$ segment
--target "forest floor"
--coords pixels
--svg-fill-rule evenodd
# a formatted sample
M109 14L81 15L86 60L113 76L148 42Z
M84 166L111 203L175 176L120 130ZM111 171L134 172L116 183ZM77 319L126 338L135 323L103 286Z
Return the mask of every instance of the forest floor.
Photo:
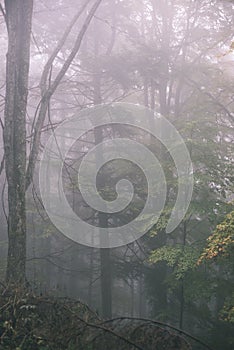
M132 350L136 349L145 350L155 350L159 349L172 350L188 350L193 348L190 345L184 338L157 325L153 321L127 318L117 318L113 320L105 321L101 320L96 313L83 303L66 298L57 298L49 296L36 296L31 293L14 291L14 293L4 289L0 291L0 350L111 350Z

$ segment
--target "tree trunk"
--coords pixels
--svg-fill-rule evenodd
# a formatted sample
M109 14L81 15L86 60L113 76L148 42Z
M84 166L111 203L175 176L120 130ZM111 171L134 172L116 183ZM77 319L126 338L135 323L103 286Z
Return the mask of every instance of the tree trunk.
M183 329L184 317L184 309L185 305L184 294L184 278L182 278L181 281L180 298L180 311L179 324L179 328L182 329ZM184 221L183 225L183 229L182 246L183 253L186 245L187 233L187 223L188 222Z
M8 236L9 240L7 268L6 278L8 283L24 284L25 280L26 244L26 223L25 190L26 158L26 127L25 123L28 91L28 81L30 57L30 42L33 0L5 0L6 19L8 34L8 48L6 70L6 86L5 109L4 115L5 119L4 132L4 143L6 174L8 185L8 201L9 205L8 222Z
M38 117L34 131L31 151L29 157L29 163L26 172L26 114L28 90L28 82L30 58L30 41L32 17L33 5L33 0L5 0L5 16L8 33L8 46L6 76L6 86L5 109L4 116L5 122L3 135L4 139L5 162L8 187L8 237L9 243L6 279L8 283L20 284L24 284L25 280L26 252L26 218L25 195L26 190L31 183L39 150L41 131L51 96L53 95L80 48L84 36L94 15L102 0L97 0L91 8L78 34L72 50L51 86L46 86L49 71L55 58L65 42L67 37L76 21L89 3L89 0L82 6L78 13L71 22L47 63L44 70L40 84L43 91Z
M104 319L108 319L112 317L112 280L111 265L110 248L101 248L100 251L100 258L101 280L101 295L102 315ZM94 67L94 75L93 84L94 94L93 99L94 105L102 104L101 82L101 78L100 71L99 67ZM99 53L99 47L100 43L99 41L98 30L94 23L94 54L96 63ZM108 227L108 214L99 212L98 215L99 227ZM103 141L103 131L101 127L94 129L95 146ZM102 159L102 155L100 150L99 158ZM104 184L100 183L100 187Z

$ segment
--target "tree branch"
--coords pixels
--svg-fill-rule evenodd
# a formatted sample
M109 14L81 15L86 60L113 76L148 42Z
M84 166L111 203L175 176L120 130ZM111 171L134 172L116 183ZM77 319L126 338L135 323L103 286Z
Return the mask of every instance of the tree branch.
M47 63L43 72L41 80L41 86L42 96L39 109L39 113L38 118L35 125L33 141L32 142L32 148L29 157L29 161L27 169L26 180L26 189L28 188L32 180L33 174L39 151L41 132L46 115L50 99L56 90L61 81L65 75L77 53L78 53L85 34L93 17L102 1L103 0L97 0L91 9L77 37L76 41L72 50L70 54L64 63L60 71L57 75L54 81L51 86L47 88L46 84L50 69L53 62L65 41L71 29L71 24L68 28L63 37L61 41L56 48ZM84 8L83 6L77 15L79 17L82 10L83 13ZM84 5L86 6L90 0ZM73 22L76 21L74 17Z
M7 32L8 30L8 24L6 14L3 7L1 3L0 4L0 11L2 14L4 18L6 24Z

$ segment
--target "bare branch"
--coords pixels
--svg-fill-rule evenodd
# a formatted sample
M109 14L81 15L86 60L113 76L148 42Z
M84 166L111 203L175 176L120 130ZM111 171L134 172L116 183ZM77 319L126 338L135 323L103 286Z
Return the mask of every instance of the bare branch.
M40 84L42 96L45 92L46 88L46 84L49 74L52 65L56 57L64 45L67 39L67 38L76 22L84 11L88 4L89 4L90 0L87 0L85 3L74 17L64 33L61 39L58 43L56 47L48 60L44 68L41 79Z
M42 76L41 83L42 97L39 109L39 113L37 121L35 125L35 130L33 139L32 148L29 156L29 160L26 177L26 187L27 189L32 180L33 174L39 151L39 148L41 132L46 115L50 98L51 98L70 66L73 60L77 54L80 48L85 34L93 17L102 1L103 0L97 0L91 9L77 37L76 41L72 50L70 54L64 63L60 71L57 75L54 81L49 88L46 87L46 83L50 70L53 61L60 49L61 44L63 44L68 34L66 33L50 58L47 63Z
M8 25L7 21L6 14L3 7L1 3L0 4L0 14L1 12L3 16L6 24L7 30L8 32Z

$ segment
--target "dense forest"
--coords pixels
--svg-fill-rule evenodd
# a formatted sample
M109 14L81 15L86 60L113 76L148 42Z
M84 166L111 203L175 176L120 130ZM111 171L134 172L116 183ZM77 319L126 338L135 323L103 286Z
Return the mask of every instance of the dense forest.
M234 2L229 0L35 0L0 0L0 121L1 125L0 186L0 350L55 350L155 349L232 350L234 346L234 117Z

